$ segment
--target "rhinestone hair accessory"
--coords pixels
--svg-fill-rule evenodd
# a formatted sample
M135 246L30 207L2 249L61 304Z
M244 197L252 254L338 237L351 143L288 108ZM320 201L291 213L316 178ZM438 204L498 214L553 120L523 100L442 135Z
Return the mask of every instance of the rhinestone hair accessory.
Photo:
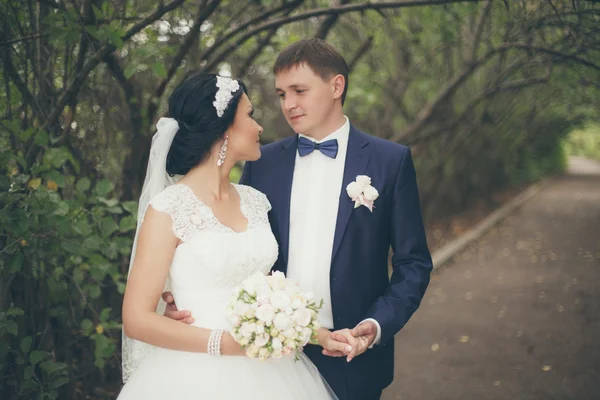
M224 112L233 96L233 93L239 89L239 85L238 81L227 77L217 76L217 83L216 85L219 89L216 94L213 104L216 110L217 114L219 118L223 116Z

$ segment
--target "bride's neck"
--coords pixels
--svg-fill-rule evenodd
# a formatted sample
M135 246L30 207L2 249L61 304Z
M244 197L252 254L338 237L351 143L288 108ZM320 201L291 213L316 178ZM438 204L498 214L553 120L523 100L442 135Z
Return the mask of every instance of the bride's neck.
M218 166L216 161L211 157L197 166L193 168L182 178L180 182L185 184L193 190L198 196L203 198L210 197L218 201L229 194L230 187L229 174L233 165L226 161L222 166Z

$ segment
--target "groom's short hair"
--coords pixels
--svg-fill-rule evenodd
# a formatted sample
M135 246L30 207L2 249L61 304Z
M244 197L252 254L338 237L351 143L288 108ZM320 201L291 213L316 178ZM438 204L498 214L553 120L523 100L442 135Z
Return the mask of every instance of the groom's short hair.
M339 52L330 44L324 40L316 38L311 38L298 41L290 45L280 52L275 62L273 69L274 75L298 65L305 64L310 67L313 72L325 81L335 75L342 74L345 80L345 85L342 97L342 104L344 103L348 87L348 67L346 62Z

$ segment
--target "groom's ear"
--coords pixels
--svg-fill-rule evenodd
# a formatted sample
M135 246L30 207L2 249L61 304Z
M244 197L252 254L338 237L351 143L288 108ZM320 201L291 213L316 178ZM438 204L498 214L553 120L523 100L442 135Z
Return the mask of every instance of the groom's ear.
M334 99L341 99L343 95L346 82L344 76L340 74L337 74L339 75L334 76L331 81L333 91L333 95Z

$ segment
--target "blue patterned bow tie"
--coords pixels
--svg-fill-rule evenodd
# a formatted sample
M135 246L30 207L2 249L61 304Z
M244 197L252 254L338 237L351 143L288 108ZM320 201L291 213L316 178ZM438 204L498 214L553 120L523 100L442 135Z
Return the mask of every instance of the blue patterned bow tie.
M315 150L318 150L325 155L330 158L335 159L337 155L338 151L338 143L337 139L333 139L322 143L316 143L304 137L300 137L298 144L298 152L301 157L303 157L311 153Z

